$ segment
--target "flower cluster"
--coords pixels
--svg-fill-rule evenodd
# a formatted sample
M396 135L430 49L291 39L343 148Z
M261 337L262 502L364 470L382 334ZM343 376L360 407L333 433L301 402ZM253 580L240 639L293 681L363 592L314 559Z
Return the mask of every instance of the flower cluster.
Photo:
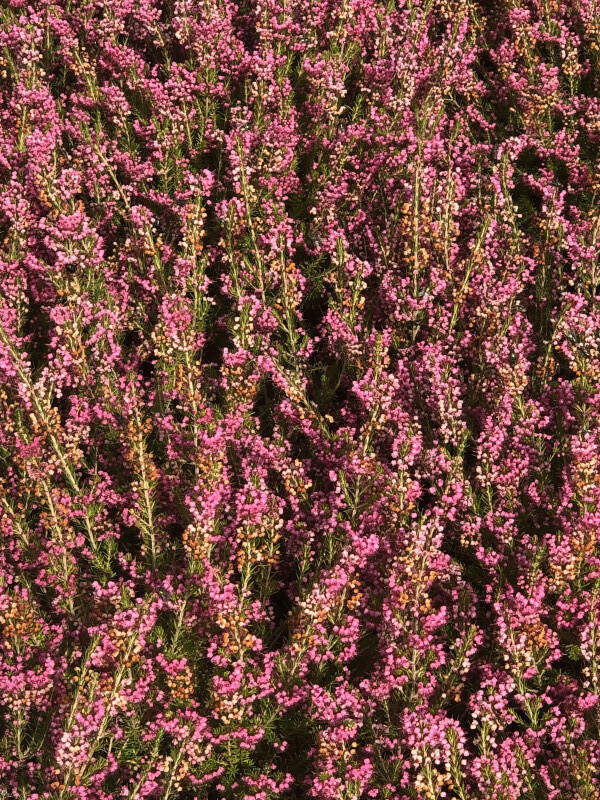
M21 800L295 800L600 800L600 7L595 0L129 0L5 0L0 13L0 797Z

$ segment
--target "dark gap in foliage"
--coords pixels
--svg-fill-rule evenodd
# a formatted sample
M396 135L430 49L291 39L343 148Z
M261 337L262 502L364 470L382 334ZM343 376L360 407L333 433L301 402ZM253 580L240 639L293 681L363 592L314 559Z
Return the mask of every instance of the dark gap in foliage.
M490 577L487 569L482 566L472 547L466 547L461 542L461 529L454 525L447 526L442 542L441 551L449 556L461 566L463 578L474 592L480 601L484 601L486 594L486 588L489 584ZM486 625L486 614L484 605L476 605L476 617L479 625Z
M27 354L30 362L33 376L46 365L49 352L49 336L51 323L47 312L40 307L35 301L30 301L24 316L22 332L23 336L28 339Z
M583 662L579 659L563 655L557 660L553 662L552 667L562 674L567 675L572 679L580 681L584 679L583 666Z
M548 161L549 167L553 170L556 181L563 189L566 189L569 183L569 168L563 159L557 158L550 158ZM577 199L575 196L573 200Z
M227 463L230 473L230 480L233 488L238 490L244 487L241 466L241 460L239 455L235 448L234 444L230 441L226 445Z
M231 347L232 341L230 333L226 327L219 322L207 331L207 338L202 349L202 363L205 365L211 365L219 367L223 364L223 357L224 349Z
M58 412L61 425L64 425L68 419L70 407L70 398L63 395L60 398L55 395L51 402L51 407L56 409Z
M527 185L521 176L515 178L515 184L510 193L512 201L517 207L519 212L522 216L519 226L523 228L527 228L531 222L534 216L540 213L542 208L542 199L540 191L533 187Z
M253 3L246 0L242 0L236 6L232 21L234 30L238 38L242 42L247 53L250 54L254 53L258 44L260 37L257 27L257 17L261 12Z
M253 408L253 415L259 419L259 431L262 436L269 438L273 436L274 428L274 410L277 403L281 398L282 394L280 389L276 386L270 376L263 376L260 380L254 401Z
M141 535L139 531L135 526L131 526L121 523L120 530L119 543L122 551L130 555L135 559L139 559L141 554Z
M309 398L314 401L323 414L336 415L341 408L346 408L351 401L348 395L348 383L345 379L346 365L345 358L342 356L328 361L321 359L313 365L312 359L310 363L312 376L309 388Z
M276 650L288 643L290 639L289 618L293 605L290 595L290 590L288 586L284 584L271 596L270 601L273 610L274 618L274 629L269 648L271 651Z
M186 526L180 522L170 522L166 527L166 532L168 537L174 541L179 542L181 539Z
M538 153L534 146L528 146L521 151L515 163L517 170L521 172L534 173L541 169L544 164L544 160Z
M300 306L302 318L303 326L307 333L312 336L317 336L329 307L329 294L317 277L316 281L312 283L312 286L307 293Z
M355 105L361 96L361 80L363 73L363 67L360 58L356 57L353 61L344 79L344 85L346 93L343 102L346 108L341 118L351 118Z
M131 328L127 328L123 336L122 345L123 343L123 349L127 352L131 350L140 346L142 342L142 335L140 329Z
M150 357L142 359L139 365L139 372L145 380L149 380L153 378L155 373L155 366L154 359Z
M313 448L309 438L299 429L296 428L288 434L288 439L291 449L291 457L294 459L304 460L310 458L313 452Z
M556 373L556 377L571 383L577 378L575 371L570 367L566 358L562 352L557 349L554 349L553 354L558 366Z
M353 680L357 682L366 677L372 672L380 655L380 647L378 633L374 630L367 630L360 638L358 644L358 651L356 655L349 665L350 672Z
M430 490L434 488L433 479L426 477L421 479L420 483L421 487L421 494L417 499L415 504L418 512L422 514L431 509L435 502L435 493Z

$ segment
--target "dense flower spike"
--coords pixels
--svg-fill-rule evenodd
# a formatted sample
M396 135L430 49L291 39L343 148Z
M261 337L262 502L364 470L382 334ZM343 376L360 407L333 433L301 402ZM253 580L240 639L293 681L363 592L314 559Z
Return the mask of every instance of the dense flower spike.
M598 800L600 796L600 185L600 8L594 0L173 0L6 0L0 12L0 797L33 800L295 800Z

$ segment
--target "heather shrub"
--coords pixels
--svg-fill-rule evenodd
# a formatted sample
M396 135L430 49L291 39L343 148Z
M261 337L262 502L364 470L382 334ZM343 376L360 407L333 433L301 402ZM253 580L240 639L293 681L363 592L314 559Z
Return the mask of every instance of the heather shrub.
M21 800L302 800L600 800L600 11L595 0L168 0L5 0L0 18L0 797Z

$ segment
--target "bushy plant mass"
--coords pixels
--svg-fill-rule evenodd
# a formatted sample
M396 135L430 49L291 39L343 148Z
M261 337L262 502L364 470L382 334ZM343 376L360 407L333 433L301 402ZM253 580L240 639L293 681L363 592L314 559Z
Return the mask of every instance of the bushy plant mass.
M0 797L21 800L369 800L600 800L600 2L587 0L4 0L0 12Z

